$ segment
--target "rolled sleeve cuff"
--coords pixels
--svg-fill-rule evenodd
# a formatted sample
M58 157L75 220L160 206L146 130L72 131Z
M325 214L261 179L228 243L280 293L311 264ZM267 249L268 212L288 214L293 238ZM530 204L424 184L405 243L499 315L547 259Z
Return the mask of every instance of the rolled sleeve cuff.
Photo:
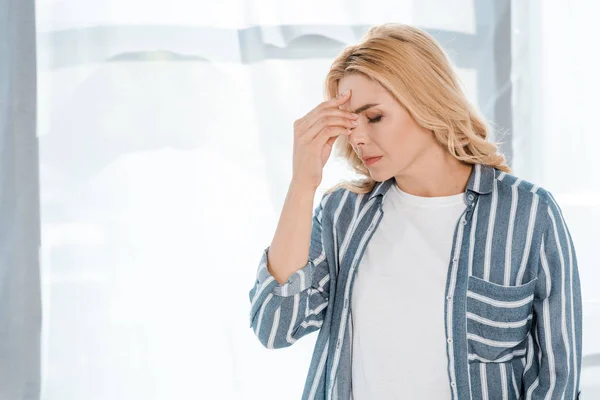
M313 269L310 261L303 267L290 276L284 284L279 284L271 274L267 266L267 257L270 246L263 250L264 251L258 268L256 284L260 287L263 283L271 278L277 283L273 286L272 293L277 296L286 297L292 296L305 290L311 286Z

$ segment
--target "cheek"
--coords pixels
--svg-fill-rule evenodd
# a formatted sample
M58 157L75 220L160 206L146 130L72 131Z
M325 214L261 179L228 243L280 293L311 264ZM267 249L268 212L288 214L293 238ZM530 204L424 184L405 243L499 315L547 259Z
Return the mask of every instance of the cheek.
M399 148L403 148L411 139L412 133L409 126L395 121L389 121L386 124L382 124L376 128L378 137L381 144L383 145L392 152L398 152Z
M380 148L393 159L400 160L405 160L413 157L415 152L420 152L420 147L421 149L419 132L415 130L413 125L409 123L399 124L397 123L386 127L382 126L378 128L377 136L378 138L377 142Z

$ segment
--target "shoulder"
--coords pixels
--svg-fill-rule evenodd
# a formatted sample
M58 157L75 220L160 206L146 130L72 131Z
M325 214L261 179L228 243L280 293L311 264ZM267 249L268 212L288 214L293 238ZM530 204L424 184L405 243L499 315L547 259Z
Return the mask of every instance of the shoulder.
M372 192L358 193L345 186L341 186L325 192L321 196L317 207L323 217L321 218L327 218L331 221L335 219L351 217L362 208L368 200Z
M546 188L534 183L511 174L496 170L496 180L497 194L500 201L520 203L523 199L525 204L529 206L523 208L524 212L531 213L535 208L535 212L541 216L543 225L548 229L552 219L562 219L562 210L552 192ZM519 201L514 201L516 196Z
M505 195L505 196L510 197L515 192L520 196L524 196L528 198L534 199L544 206L553 206L556 202L551 192L547 189L535 183L522 178L516 175L495 170L495 178L499 196Z

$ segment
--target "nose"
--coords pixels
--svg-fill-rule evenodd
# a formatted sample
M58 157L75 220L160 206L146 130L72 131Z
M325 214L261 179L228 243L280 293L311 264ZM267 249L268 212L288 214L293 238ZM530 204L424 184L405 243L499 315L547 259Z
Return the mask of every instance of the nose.
M360 147L368 142L368 136L365 131L365 129L361 127L360 123L358 127L352 128L351 134L348 136L348 140L357 153Z

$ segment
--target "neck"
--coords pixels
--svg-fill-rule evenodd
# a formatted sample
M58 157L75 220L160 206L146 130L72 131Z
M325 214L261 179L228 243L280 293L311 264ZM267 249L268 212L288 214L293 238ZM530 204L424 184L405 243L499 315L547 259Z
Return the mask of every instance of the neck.
M416 196L427 197L441 197L464 193L472 171L473 166L462 162L453 157L448 151L440 146L434 146L431 151L427 152L413 163L405 170L395 176L395 181L399 188L408 193Z

